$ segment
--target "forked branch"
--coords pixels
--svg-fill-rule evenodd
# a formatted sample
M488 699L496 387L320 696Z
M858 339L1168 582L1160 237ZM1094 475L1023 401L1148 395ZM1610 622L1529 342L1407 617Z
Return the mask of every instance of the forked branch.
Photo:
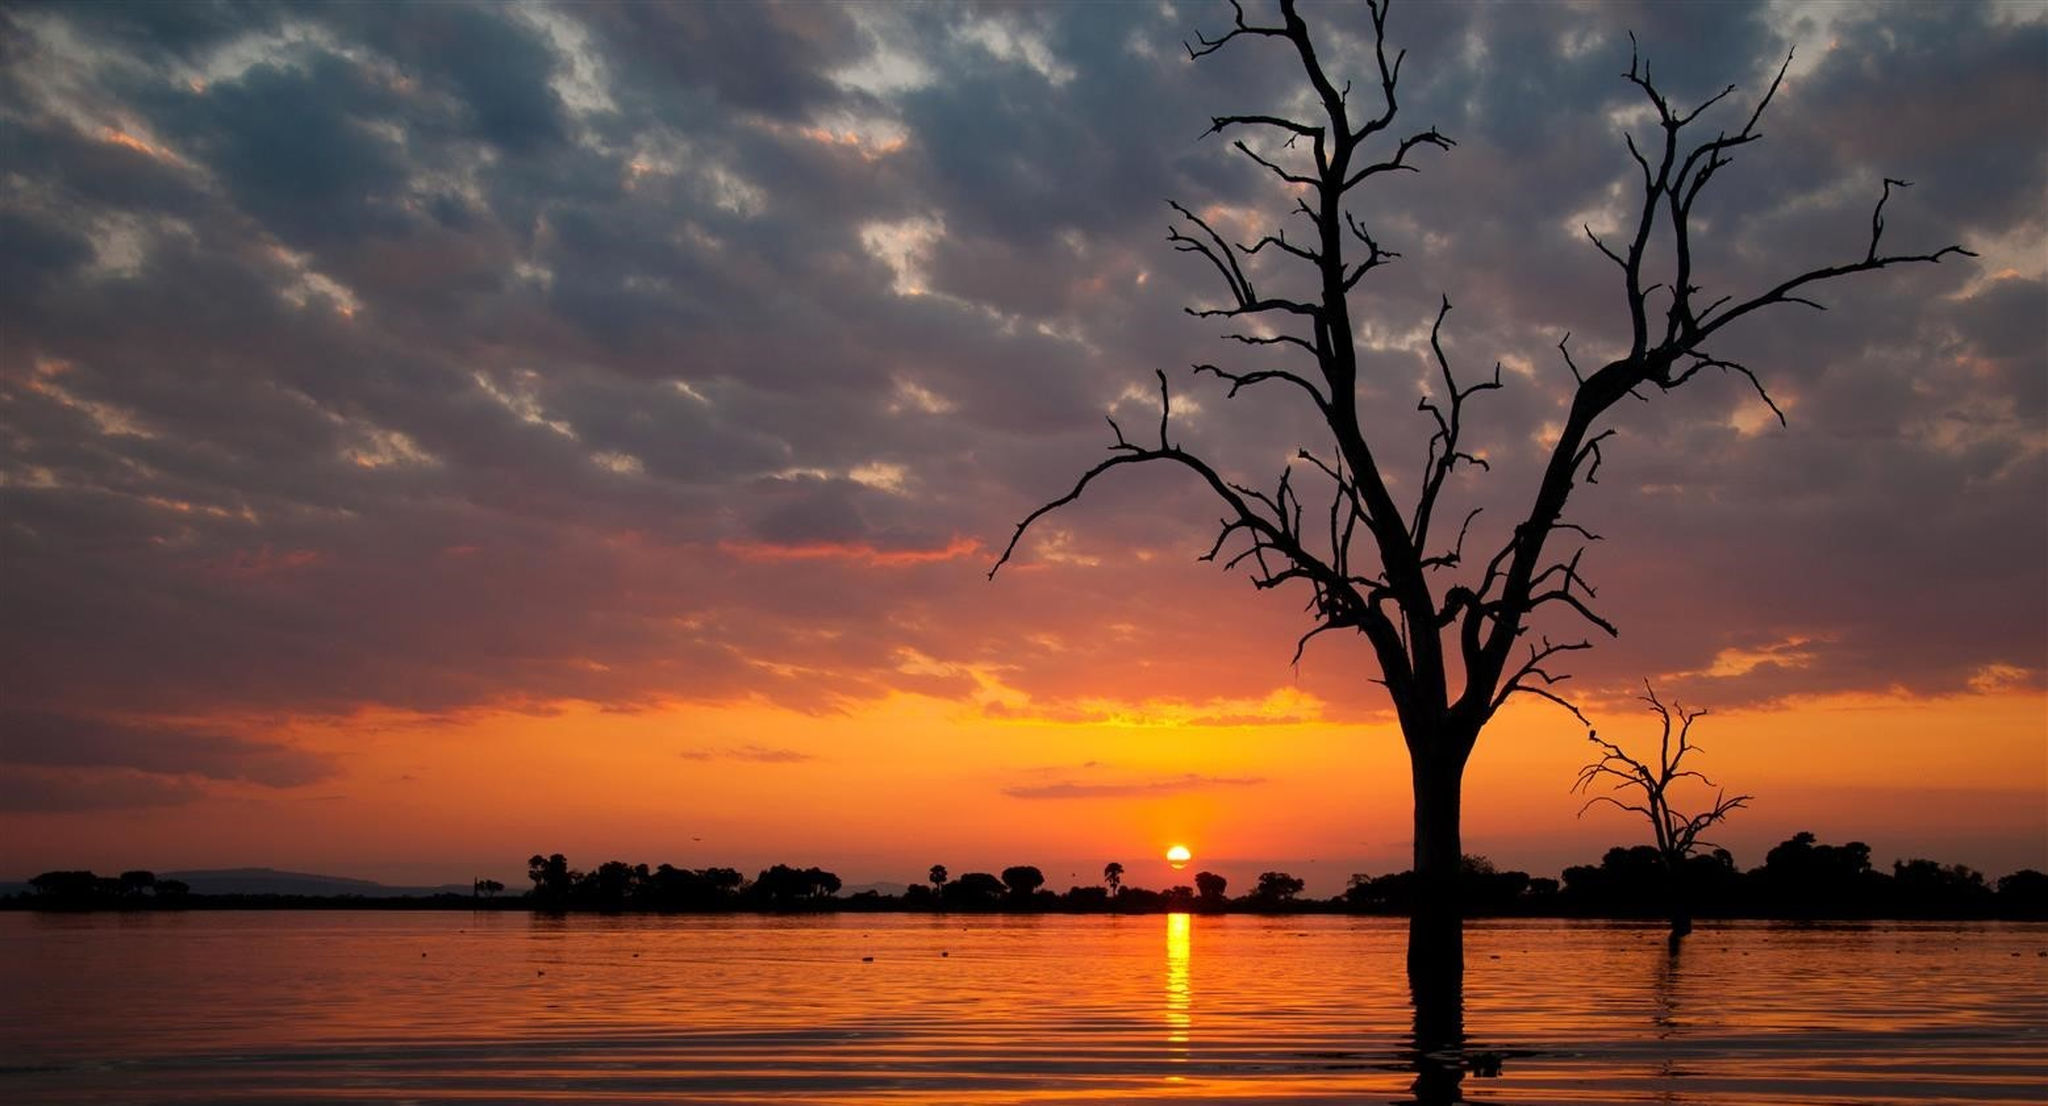
M1653 80L1648 63L1633 51L1624 79L1640 91L1653 111L1658 139L1644 147L1625 134L1624 146L1639 172L1641 193L1633 228L1612 243L1585 229L1594 247L1622 271L1623 305L1633 334L1627 353L1592 373L1582 372L1563 340L1558 344L1577 386L1528 514L1501 547L1469 599L1445 610L1459 619L1469 681L1490 690L1508 675L1512 652L1524 628L1524 617L1544 601L1559 602L1591 618L1576 598L1576 586L1543 593L1541 579L1558 568L1545 551L1571 494L1579 483L1595 483L1605 458L1603 444L1614 431L1597 426L1623 398L1643 399L1648 386L1671 392L1710 368L1741 375L1782 423L1785 413L1750 366L1717 356L1706 349L1708 340L1736 321L1772 305L1792 303L1821 308L1810 295L1818 285L1853 274L1974 254L1956 244L1925 252L1884 252L1885 206L1903 182L1886 178L1871 216L1869 240L1853 260L1806 270L1747 297L1723 295L1706 302L1696 267L1693 216L1698 199L1735 159L1736 151L1762 138L1761 121L1785 80L1791 54L1737 130L1699 139L1693 135L1710 109L1733 93L1730 85L1689 110L1678 109ZM1668 301L1661 328L1653 329L1650 304L1659 293ZM1650 248L1660 234L1665 248Z

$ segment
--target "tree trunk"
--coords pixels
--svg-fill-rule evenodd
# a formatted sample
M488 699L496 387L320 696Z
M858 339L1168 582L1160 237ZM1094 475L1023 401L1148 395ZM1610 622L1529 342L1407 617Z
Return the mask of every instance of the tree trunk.
M1412 780L1414 803L1413 869L1416 882L1412 918L1430 925L1411 930L1431 935L1430 945L1447 934L1456 948L1462 917L1459 895L1459 878L1462 860L1461 815L1462 756L1445 755L1425 746L1417 749L1412 758ZM1411 944L1411 962L1418 950Z
M1427 1054L1462 1047L1462 982L1463 972L1462 911L1459 899L1459 875L1462 857L1460 814L1463 755L1439 756L1431 747L1418 743L1413 755L1415 897L1412 906L1407 963L1415 1014L1416 1052L1423 1063Z
M1667 855L1664 857L1666 881L1665 891L1670 928L1670 938L1674 942L1689 934L1693 929L1691 905L1683 870L1684 858Z
M1674 941L1687 935L1692 932L1693 924L1691 911L1680 890L1674 889L1669 907L1670 935Z

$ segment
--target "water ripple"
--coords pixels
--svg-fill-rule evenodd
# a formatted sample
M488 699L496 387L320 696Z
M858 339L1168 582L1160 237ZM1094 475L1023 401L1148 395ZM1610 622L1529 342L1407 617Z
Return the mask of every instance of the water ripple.
M935 1104L1401 1102L1760 1104L1813 1103L2037 1102L2048 1079L2048 927L2010 924L1715 927L1696 934L1675 960L1654 928L1550 921L1475 924L1468 937L1464 1047L1417 1058L1410 1042L1402 923L1338 918L828 916L800 918L532 918L510 914L192 914L124 918L0 915L0 1098L13 1103L624 1102Z

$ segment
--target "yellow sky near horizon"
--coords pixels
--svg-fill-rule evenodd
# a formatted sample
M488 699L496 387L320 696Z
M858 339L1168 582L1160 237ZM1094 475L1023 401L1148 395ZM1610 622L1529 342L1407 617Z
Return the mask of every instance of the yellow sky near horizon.
M1290 690L1242 703L1095 703L1083 719L1034 716L1026 702L991 711L1005 697L999 686L973 701L901 693L834 713L806 714L760 703L676 704L622 712L579 701L439 715L371 709L346 716L206 720L335 759L340 775L293 789L210 782L206 802L128 810L0 815L9 867L279 867L409 882L463 881L477 874L518 881L528 852L561 850L582 867L607 859L757 869L773 862L825 865L852 882L914 882L934 862L958 872L1037 862L1055 887L1097 880L1102 862L1122 860L1142 887L1181 882L1159 858L1170 843L1193 847L1196 863L1246 885L1265 867L1284 866L1311 879L1311 893L1335 893L1350 872L1406 868L1410 801L1405 753L1392 723L1323 721L1316 700ZM1796 699L1768 708L1712 713L1695 725L1695 767L1757 800L1717 836L1746 867L1761 863L1764 849L1800 829L1871 842L1878 863L1921 854L2001 873L2048 863L2048 786L2044 786L2044 697L2026 690L1998 689L1936 698L1859 694ZM1556 708L1533 700L1503 711L1479 742L1464 788L1466 849L1543 876L1643 836L1633 819L1603 808L1583 816L1570 784L1591 750L1577 724ZM1655 749L1655 718L1621 700L1588 712L1603 734L1641 752Z

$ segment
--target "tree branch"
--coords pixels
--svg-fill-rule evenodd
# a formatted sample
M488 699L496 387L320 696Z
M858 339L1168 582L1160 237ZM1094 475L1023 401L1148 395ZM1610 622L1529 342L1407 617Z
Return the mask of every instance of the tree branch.
M1200 50L1184 42L1191 61L1217 51L1229 42L1241 36L1262 36L1287 37L1287 28L1274 28L1251 25L1246 22L1240 0L1229 0L1235 16L1233 28L1220 38L1211 40L1197 30L1196 39L1201 45Z

